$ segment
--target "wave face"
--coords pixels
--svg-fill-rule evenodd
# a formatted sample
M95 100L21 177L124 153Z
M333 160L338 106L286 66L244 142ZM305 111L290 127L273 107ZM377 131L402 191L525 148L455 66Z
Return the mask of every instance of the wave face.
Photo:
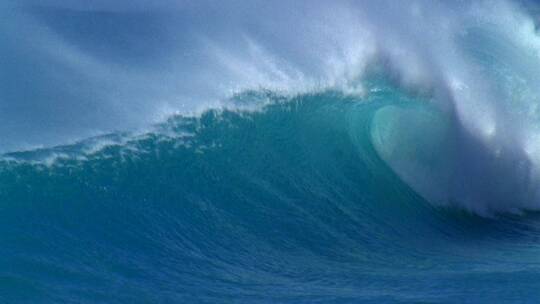
M540 94L540 37L537 33L534 2L484 1L428 1L294 2L230 1L226 3L164 1L160 4L116 1L71 2L26 0L0 3L0 110L0 273L0 302L21 303L533 303L540 299L540 144Z
M422 99L413 99L401 90L379 83L368 98L351 97L335 91L284 98L271 92L250 92L237 97L239 103L268 104L257 111L212 110L199 117L174 117L157 127L155 132L136 136L119 135L82 142L76 145L6 155L0 170L1 245L0 262L2 273L0 283L1 297L7 302L150 303L161 302L289 302L293 303L332 302L508 302L538 298L540 221L536 215L482 218L452 207L441 208L425 200L398 177L380 155L389 155L392 147L382 144L389 139L389 129L377 123L401 112L414 111L415 127L432 122L435 114ZM418 136L407 128L397 141L406 158L419 146L432 147L437 141L428 140L406 144L407 136ZM425 165L439 166L436 158L426 155Z

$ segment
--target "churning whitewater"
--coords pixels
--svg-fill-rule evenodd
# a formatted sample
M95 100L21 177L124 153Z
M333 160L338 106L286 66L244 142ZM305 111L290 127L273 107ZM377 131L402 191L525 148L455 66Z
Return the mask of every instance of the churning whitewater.
M171 1L156 3L115 1L74 2L26 0L0 3L0 121L0 303L534 303L540 300L540 70L540 36L537 31L535 2L519 1L275 1L227 1L222 3Z

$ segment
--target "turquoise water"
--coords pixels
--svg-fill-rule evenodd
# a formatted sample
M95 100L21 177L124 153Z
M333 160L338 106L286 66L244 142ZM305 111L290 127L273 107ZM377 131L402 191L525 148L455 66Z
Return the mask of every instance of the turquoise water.
M96 139L69 146L6 155L0 167L1 235L0 264L3 270L0 280L0 298L6 303L225 303L238 302L261 303L412 303L486 303L533 302L539 298L540 260L540 218L535 214L484 218L454 207L437 207L429 203L398 178L378 154L373 143L374 118L381 109L423 107L423 100L414 100L390 87L383 86L366 98L350 97L333 91L284 98L269 92L247 93L237 98L246 104L270 99L274 102L256 111L209 111L197 118L173 117L150 133L136 136L118 135L106 138L109 145L93 151Z

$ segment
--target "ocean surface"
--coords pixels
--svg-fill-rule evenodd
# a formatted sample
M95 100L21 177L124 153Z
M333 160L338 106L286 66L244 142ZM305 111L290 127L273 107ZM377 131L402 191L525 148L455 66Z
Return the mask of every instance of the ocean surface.
M143 2L26 2L5 5L0 51L1 106L0 209L0 303L540 303L540 61L540 41L533 2L463 1L265 2L232 1L219 4L164 1L162 6ZM39 41L35 53L21 50Z

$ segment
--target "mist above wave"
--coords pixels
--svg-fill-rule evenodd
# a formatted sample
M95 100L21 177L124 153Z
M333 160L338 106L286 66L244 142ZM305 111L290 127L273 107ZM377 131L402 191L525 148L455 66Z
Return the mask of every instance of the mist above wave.
M4 2L0 53L2 58L0 101L1 105L0 151L55 144L115 130L125 130L147 126L174 113L187 113L221 104L232 94L248 89L261 88L290 93L311 91L332 87L354 94L364 94L360 81L366 68L376 61L392 71L403 84L429 90L436 88L441 97L448 97L448 87L456 87L451 93L462 92L463 83L481 83L476 75L471 76L467 71L473 69L456 51L456 35L465 31L472 21L485 23L496 20L494 25L513 31L511 18L532 22L514 6L499 0L496 6L455 2L416 1L404 3L392 1L367 1L360 3L347 1L327 2L301 1L293 2L235 1L217 4L213 2L166 1L155 4L139 1L92 1L35 1ZM476 87L461 93L460 99L480 94Z

